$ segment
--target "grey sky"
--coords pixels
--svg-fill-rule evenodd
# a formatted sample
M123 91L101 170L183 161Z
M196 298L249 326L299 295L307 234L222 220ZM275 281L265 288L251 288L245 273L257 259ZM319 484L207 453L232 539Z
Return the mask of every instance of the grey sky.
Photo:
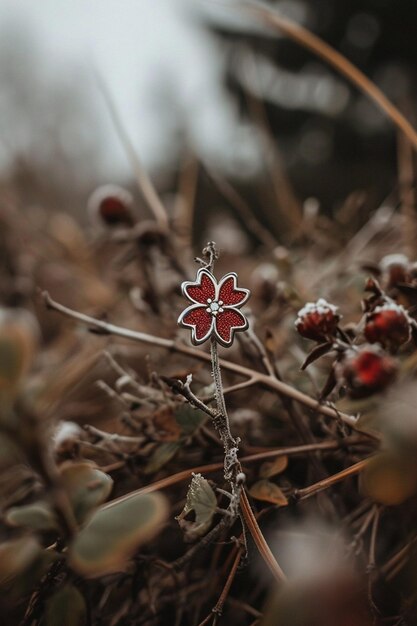
M144 162L151 165L167 155L172 144L172 122L174 115L162 104L164 91L174 97L174 106L186 123L191 143L208 158L222 159L237 164L240 168L244 162L250 162L254 146L250 129L238 125L233 105L221 85L222 55L216 43L190 19L190 9L197 4L195 0L1 0L0 23L20 23L32 30L43 51L44 70L52 76L62 74L77 66L84 69L94 84L93 67L105 78L129 133ZM107 166L122 173L126 167L126 162L98 91L92 106L104 127L109 157Z

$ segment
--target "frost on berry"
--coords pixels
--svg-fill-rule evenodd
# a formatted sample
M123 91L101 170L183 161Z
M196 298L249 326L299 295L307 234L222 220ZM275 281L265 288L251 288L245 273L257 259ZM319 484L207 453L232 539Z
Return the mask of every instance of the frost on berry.
M403 307L395 303L387 303L383 305L378 306L371 312L366 315L364 333L366 338L369 343L379 343L385 348L395 351L410 339L410 325L408 317Z
M341 363L339 363L336 372L340 381L346 385L349 395L354 398L361 398L366 397L378 391L382 391L395 379L397 372L397 364L395 360L380 349L374 346L364 346L358 351L349 351Z
M389 254L382 258L379 265L381 270L384 284L387 289L393 288L400 283L407 283L410 279L410 263L408 257L402 254Z
M298 313L295 323L295 327L299 334L306 338L321 342L329 337L334 335L341 317L338 313L337 307L329 303L325 299L321 298L314 303L312 302L306 304Z

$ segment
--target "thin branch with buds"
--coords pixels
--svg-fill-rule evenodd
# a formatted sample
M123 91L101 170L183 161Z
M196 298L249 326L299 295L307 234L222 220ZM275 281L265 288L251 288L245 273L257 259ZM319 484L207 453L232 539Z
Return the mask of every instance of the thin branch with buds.
M282 394L327 417L341 421L353 429L374 439L378 439L377 435L361 429L357 417L341 412L329 404L324 404L272 376L224 359L219 359L219 364L223 369L244 377L253 385L261 385L267 389ZM121 327L95 318L71 309L53 300L47 292L43 292L43 297L47 307L89 326L104 335L112 335L167 349L186 356L205 362L212 362L209 354L191 346L177 342L171 339L155 336L150 334Z
M238 458L238 451L239 439L232 436L224 395L217 341L215 337L211 337L210 346L210 353L213 377L215 388L215 395L217 410L214 416L212 415L213 424L219 435L224 447L224 476L231 486L231 498L228 509L235 518L240 515L243 528L246 523L258 549L269 569L277 581L281 582L285 579L285 575L276 560L263 536L249 503L244 488L245 476ZM208 259L204 267L212 273L215 261L219 256L214 242L209 242L203 252L203 256ZM187 380L186 391L190 397L189 381Z

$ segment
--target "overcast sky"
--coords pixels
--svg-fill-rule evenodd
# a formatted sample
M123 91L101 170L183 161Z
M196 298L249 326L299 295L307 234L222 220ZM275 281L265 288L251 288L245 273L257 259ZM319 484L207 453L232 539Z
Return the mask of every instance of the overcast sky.
M0 27L5 24L21 25L33 32L42 52L43 68L49 72L60 74L75 66L83 68L94 85L94 69L104 76L130 135L143 160L150 164L162 159L172 145L172 121L175 114L168 108L173 106L170 98L174 98L174 107L186 121L193 143L206 157L250 159L252 142L249 130L237 124L234 106L222 87L222 53L215 41L192 18L192 7L205 4L209 0L0 0ZM93 105L105 129L110 165L123 170L127 164L98 91ZM169 106L164 105L163 93L171 94L165 101Z

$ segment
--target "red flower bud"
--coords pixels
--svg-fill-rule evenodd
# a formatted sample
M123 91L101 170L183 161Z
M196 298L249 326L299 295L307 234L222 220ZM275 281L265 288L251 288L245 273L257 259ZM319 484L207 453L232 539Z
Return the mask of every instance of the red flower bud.
M410 265L409 260L404 254L392 254L384 256L380 263L380 267L382 272L383 280L386 288L390 289L394 287L399 283L408 283L410 280Z
M410 339L410 324L406 313L403 307L394 303L391 303L378 306L373 311L367 314L364 332L366 338L369 343L379 343L385 348L394 350Z
M337 312L337 307L320 298L316 303L308 303L299 311L295 323L295 327L299 334L303 337L317 341L322 341L328 337L334 335L341 317Z
M338 364L336 371L337 376L343 383L347 385L349 395L354 398L362 398L384 389L394 380L397 372L397 365L394 359L375 347L370 346L362 348L359 352L350 351L343 361Z
M130 192L123 188L116 185L102 185L92 193L88 201L88 211L93 222L97 222L98 217L100 222L110 227L119 225L132 226L134 223L132 212L133 198Z

